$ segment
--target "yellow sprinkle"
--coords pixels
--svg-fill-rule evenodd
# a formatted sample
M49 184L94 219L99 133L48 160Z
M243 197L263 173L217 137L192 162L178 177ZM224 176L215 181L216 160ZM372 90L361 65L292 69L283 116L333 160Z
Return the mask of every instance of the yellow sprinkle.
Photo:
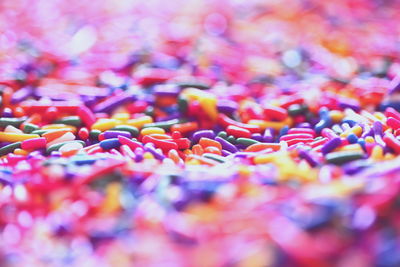
M384 155L384 160L391 160L395 158L395 155L391 153L388 153Z
M251 171L248 166L242 165L241 164L238 168L238 173L241 175L239 176L248 177L251 175Z
M146 159L154 159L153 153L152 155L150 152L146 152L143 154L143 158Z
M350 151L359 152L363 152L363 150L360 144L356 143L357 144L350 144L342 147L336 150L337 151Z
M362 133L363 130L361 126L357 125L353 127L340 134L341 137L346 137L350 134L353 133L357 136L360 137Z
M254 125L258 125L261 129L261 130L265 130L267 128L272 128L277 131L278 131L284 127L287 126L291 126L293 122L293 121L289 116L288 118L281 122L270 121L258 120L250 120L249 119L248 124Z
M17 142L40 137L39 135L35 134L22 134L14 133L0 132L0 141L3 142Z
M182 152L186 155L190 155L193 154L192 150L188 149L187 149Z
M254 158L254 163L257 164L263 164L272 162L276 162L285 161L288 157L288 153L279 151L280 152L277 152L266 154L259 155Z
M382 160L384 155L383 154L383 148L381 146L377 145L372 149L371 156L371 158L375 161L380 161Z
M130 119L130 114L125 112L120 112L122 113L117 113L112 116L112 119L114 119L118 120L122 122L125 122Z
M92 129L100 130L101 131L105 131L110 129L116 126L117 125L117 121L114 119L107 119L103 118L101 119L100 119L92 125Z
M165 134L165 130L161 128L157 127L147 127L149 128L145 128L141 130L141 135L160 134Z
M200 165L200 161L196 159L190 159L186 161L186 164L191 165Z
M28 155L29 152L25 150L18 148L14 150L13 153L17 155Z
M217 105L217 101L215 97L215 96L211 97L204 97L199 100L200 105L202 108L213 121L215 121L216 120L218 116Z
M366 143L375 143L375 141L373 137L371 136L367 136L365 139Z
M133 119L131 119L126 122L127 125L133 126L138 128L142 128L145 124L152 123L153 123L153 121L152 117L148 116L144 116L139 118Z
M41 129L45 130L49 130L58 129L56 130L63 129L67 129L72 130L70 131L74 133L78 130L77 129L75 126L63 124L51 124L47 125L43 125Z
M112 212L118 211L120 207L120 205L119 196L121 191L121 187L120 183L110 183L106 188L106 197L103 203L103 211L107 213Z
M383 122L385 122L387 118L386 117L382 112L375 112L373 115L378 119Z
M345 116L343 112L336 110L334 110L329 112L329 115L331 119L334 123L339 123L343 120L344 116Z

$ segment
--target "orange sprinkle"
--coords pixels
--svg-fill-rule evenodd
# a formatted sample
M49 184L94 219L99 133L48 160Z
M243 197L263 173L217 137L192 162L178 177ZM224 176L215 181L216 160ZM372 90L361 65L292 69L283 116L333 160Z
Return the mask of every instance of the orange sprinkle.
M278 151L281 147L281 145L276 143L259 143L248 146L245 150L245 152L257 152L270 148L274 151Z
M214 140L208 138L202 137L199 142L200 145L204 148L211 146L218 148L220 150L222 150L222 145L218 142Z

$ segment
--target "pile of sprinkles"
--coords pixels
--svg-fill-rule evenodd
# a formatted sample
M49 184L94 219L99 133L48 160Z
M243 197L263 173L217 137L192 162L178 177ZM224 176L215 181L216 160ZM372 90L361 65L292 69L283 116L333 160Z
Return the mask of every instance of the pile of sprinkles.
M400 266L400 31L397 26L400 4L396 1L339 0L335 1L217 1L206 4L201 1L174 1L169 8L161 1L151 1L147 4L128 1L119 4L101 0L95 8L87 1L72 1L78 6L61 1L57 7L45 0L25 7L24 1L5 1L1 3L0 30L5 29L0 47L0 266L347 266Z

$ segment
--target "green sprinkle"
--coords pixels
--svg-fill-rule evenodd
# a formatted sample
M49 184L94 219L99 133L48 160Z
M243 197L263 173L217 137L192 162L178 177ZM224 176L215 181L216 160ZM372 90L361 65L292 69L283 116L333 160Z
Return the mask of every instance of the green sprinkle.
M225 139L229 138L228 137L227 132L223 131L220 132L216 135L220 137L222 138Z
M35 134L42 135L45 133L50 132L55 130L53 129L38 129L40 130L35 130L31 132L31 134Z
M161 128L165 130L169 130L172 126L176 124L186 122L178 119L173 119L171 120L159 122L149 123L144 125L143 128L156 127L157 127Z
M339 165L352 161L356 160L361 159L364 157L364 153L363 152L345 151L341 151L337 152L333 152L326 155L326 160L327 162L332 164Z
M189 88L187 87L195 88L203 90L206 90L210 88L211 87L207 84L200 82L195 82L197 81L190 82L191 81L187 82L181 82L176 84L181 88Z
M22 123L27 119L25 118L8 118L2 117L4 118L0 118L0 127L4 128L5 127L9 125L13 126L14 127L19 128Z
M11 153L16 149L21 147L21 143L23 142L14 142L16 143L12 143L5 146L1 148L0 149L0 156L3 156L9 154L7 153Z
M154 114L154 108L152 106L148 106L144 112L145 115L149 116L153 116Z
M36 124L26 123L24 126L23 131L24 133L28 133L28 134L39 129L39 126L35 125Z
M236 140L237 144L246 145L244 146L249 146L253 144L260 143L257 141L252 139L246 138L237 138Z
M115 127L110 130L113 130L129 132L130 133L132 137L137 137L139 134L139 130L135 127L127 125L119 125Z
M237 142L236 143L236 138L233 136L231 135L227 137L226 140L232 144L236 144Z
M58 124L62 124L71 125L76 127L80 127L82 124L82 122L79 116L70 116L54 121L54 123Z
M221 163L224 163L225 162L225 158L219 155L211 153L204 153L202 156L206 158L211 159L217 161Z
M294 116L302 114L309 110L307 105L292 104L294 105L289 106L288 109L288 113L290 116Z
M55 144L52 145L46 149L46 153L50 154L50 153L54 151L58 151L62 146L66 144L73 143L77 142L83 144L81 145L85 146L85 142L80 140L74 140L72 141L68 141Z
M187 112L188 107L189 103L188 105L188 99L185 97L181 95L178 98L178 108L179 112L184 114L185 113Z
M98 140L98 136L102 133L100 132L102 131L94 129L90 131L89 135L90 139L94 140Z

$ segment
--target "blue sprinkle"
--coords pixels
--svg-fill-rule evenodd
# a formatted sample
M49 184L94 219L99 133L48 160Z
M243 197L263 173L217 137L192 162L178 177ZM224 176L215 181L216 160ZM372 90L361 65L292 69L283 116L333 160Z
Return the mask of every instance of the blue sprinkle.
M354 144L358 142L358 137L353 133L352 133L347 136L347 140L348 140L350 144Z
M285 126L282 128L281 129L279 133L279 139L282 135L283 136L287 134L289 130L289 126L285 125L287 126Z
M96 162L96 158L87 156L83 156L79 155L80 156L75 156L71 158L72 162L76 165L91 165L95 163Z
M118 138L110 138L112 139L107 139L100 142L99 144L102 149L107 150L108 150L119 147L120 146L120 142L119 142Z
M357 143L361 146L364 151L367 152L366 147L366 143L364 139L363 138L359 138L361 139L358 139Z

